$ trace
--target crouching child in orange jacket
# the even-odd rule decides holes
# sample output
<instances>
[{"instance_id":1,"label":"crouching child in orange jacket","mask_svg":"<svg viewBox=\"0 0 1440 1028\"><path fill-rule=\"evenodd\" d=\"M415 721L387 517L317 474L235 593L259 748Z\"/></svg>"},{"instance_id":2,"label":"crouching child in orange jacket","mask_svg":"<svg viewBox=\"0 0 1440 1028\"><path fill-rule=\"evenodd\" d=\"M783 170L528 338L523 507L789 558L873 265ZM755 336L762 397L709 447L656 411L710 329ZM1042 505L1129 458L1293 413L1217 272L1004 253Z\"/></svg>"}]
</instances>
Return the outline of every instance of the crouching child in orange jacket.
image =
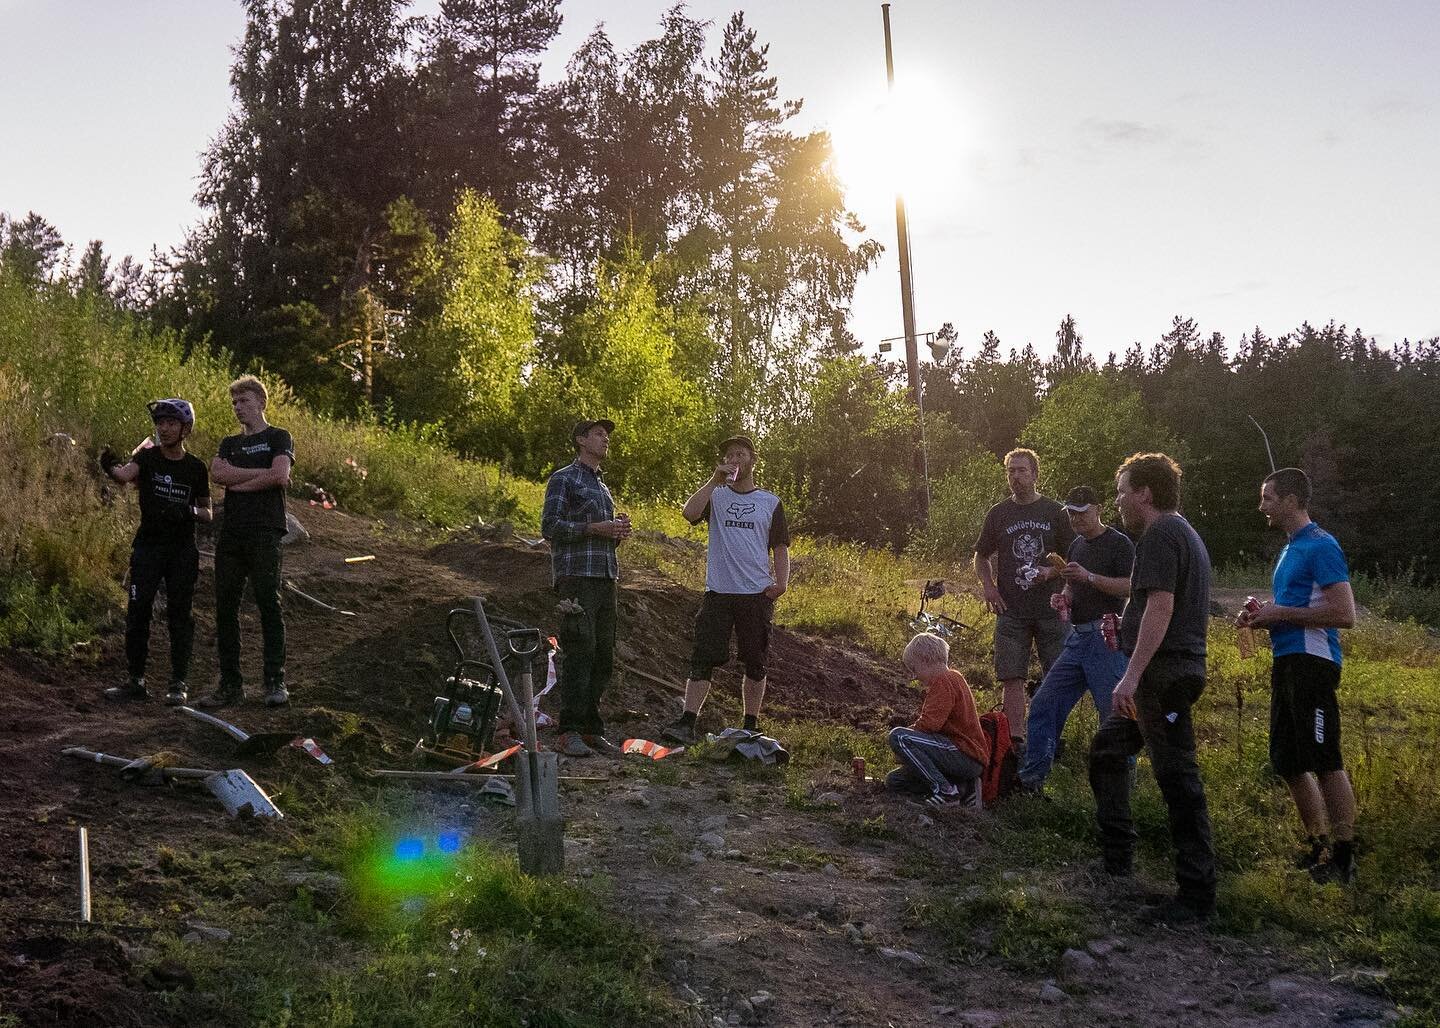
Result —
<instances>
[{"instance_id":1,"label":"crouching child in orange jacket","mask_svg":"<svg viewBox=\"0 0 1440 1028\"><path fill-rule=\"evenodd\" d=\"M905 667L927 690L917 719L910 726L891 729L888 742L900 765L886 776L887 788L916 795L928 795L925 805L941 809L960 806L981 809L980 777L989 758L989 743L981 727L974 699L963 675L948 666L949 645L936 635L927 633L916 635L908 644L902 658Z\"/></svg>"}]
</instances>

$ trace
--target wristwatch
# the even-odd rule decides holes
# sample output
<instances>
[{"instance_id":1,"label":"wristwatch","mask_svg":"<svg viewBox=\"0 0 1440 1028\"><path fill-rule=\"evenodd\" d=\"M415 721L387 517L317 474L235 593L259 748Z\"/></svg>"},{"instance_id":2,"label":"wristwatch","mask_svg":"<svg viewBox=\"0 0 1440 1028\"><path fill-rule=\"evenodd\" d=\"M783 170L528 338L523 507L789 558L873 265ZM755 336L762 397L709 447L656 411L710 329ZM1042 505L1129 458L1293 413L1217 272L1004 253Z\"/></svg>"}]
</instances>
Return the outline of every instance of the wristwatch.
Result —
<instances>
[{"instance_id":1,"label":"wristwatch","mask_svg":"<svg viewBox=\"0 0 1440 1028\"><path fill-rule=\"evenodd\" d=\"M1093 586L1095 581L1095 574L1092 572L1087 572L1087 582Z\"/></svg>"}]
</instances>

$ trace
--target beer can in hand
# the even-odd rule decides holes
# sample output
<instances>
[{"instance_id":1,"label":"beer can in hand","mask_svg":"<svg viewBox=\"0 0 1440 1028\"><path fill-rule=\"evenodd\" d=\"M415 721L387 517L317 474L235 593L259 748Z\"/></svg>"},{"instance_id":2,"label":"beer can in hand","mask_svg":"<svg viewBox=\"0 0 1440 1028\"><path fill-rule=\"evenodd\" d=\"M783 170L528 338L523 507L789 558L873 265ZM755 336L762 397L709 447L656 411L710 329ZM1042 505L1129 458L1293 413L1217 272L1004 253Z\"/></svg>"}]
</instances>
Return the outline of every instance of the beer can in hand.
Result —
<instances>
[{"instance_id":1,"label":"beer can in hand","mask_svg":"<svg viewBox=\"0 0 1440 1028\"><path fill-rule=\"evenodd\" d=\"M1103 638L1107 647L1114 652L1119 649L1118 636L1118 616L1110 611L1103 615L1101 629Z\"/></svg>"}]
</instances>

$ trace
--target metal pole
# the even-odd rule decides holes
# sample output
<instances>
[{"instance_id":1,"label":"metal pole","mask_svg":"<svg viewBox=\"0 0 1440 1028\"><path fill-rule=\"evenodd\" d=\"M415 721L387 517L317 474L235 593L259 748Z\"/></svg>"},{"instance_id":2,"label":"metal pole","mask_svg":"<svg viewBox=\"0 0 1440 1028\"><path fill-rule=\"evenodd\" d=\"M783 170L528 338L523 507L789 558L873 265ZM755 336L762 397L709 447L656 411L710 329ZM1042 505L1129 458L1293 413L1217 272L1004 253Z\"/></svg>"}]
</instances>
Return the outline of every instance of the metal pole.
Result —
<instances>
[{"instance_id":1,"label":"metal pole","mask_svg":"<svg viewBox=\"0 0 1440 1028\"><path fill-rule=\"evenodd\" d=\"M896 200L897 247L900 269L900 283L907 369L908 387L919 417L920 448L917 455L918 467L925 485L922 518L928 518L929 502L928 460L925 453L923 401L915 326L914 303L910 245L906 210L903 192L897 188ZM883 3L882 8L887 76L887 83L893 103L894 97L894 64L892 50L889 3Z\"/></svg>"},{"instance_id":2,"label":"metal pole","mask_svg":"<svg viewBox=\"0 0 1440 1028\"><path fill-rule=\"evenodd\" d=\"M1265 446L1272 474L1276 469L1275 462L1268 438L1263 428L1253 417L1247 414L1247 418L1253 423L1262 436Z\"/></svg>"},{"instance_id":3,"label":"metal pole","mask_svg":"<svg viewBox=\"0 0 1440 1028\"><path fill-rule=\"evenodd\" d=\"M80 918L82 922L89 923L91 919L91 893L90 872L88 850L88 836L86 827L80 827L78 831L79 851Z\"/></svg>"}]
</instances>

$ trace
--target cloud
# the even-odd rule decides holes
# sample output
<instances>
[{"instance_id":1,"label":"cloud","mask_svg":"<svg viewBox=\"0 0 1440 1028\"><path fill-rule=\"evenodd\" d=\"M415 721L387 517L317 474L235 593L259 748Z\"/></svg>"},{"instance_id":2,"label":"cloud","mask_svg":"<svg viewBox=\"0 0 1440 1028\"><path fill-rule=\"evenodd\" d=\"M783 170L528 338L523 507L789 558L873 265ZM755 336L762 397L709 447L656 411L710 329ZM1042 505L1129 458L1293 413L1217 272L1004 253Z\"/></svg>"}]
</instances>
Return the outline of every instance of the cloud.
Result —
<instances>
[{"instance_id":1,"label":"cloud","mask_svg":"<svg viewBox=\"0 0 1440 1028\"><path fill-rule=\"evenodd\" d=\"M1144 147L1163 143L1171 137L1170 130L1162 126L1124 119L1109 119L1087 118L1080 124L1080 133L1083 143L1092 146L1109 146Z\"/></svg>"},{"instance_id":2,"label":"cloud","mask_svg":"<svg viewBox=\"0 0 1440 1028\"><path fill-rule=\"evenodd\" d=\"M1384 118L1407 118L1429 114L1432 105L1422 98L1393 93L1373 99L1366 107L1367 113L1375 117Z\"/></svg>"}]
</instances>

